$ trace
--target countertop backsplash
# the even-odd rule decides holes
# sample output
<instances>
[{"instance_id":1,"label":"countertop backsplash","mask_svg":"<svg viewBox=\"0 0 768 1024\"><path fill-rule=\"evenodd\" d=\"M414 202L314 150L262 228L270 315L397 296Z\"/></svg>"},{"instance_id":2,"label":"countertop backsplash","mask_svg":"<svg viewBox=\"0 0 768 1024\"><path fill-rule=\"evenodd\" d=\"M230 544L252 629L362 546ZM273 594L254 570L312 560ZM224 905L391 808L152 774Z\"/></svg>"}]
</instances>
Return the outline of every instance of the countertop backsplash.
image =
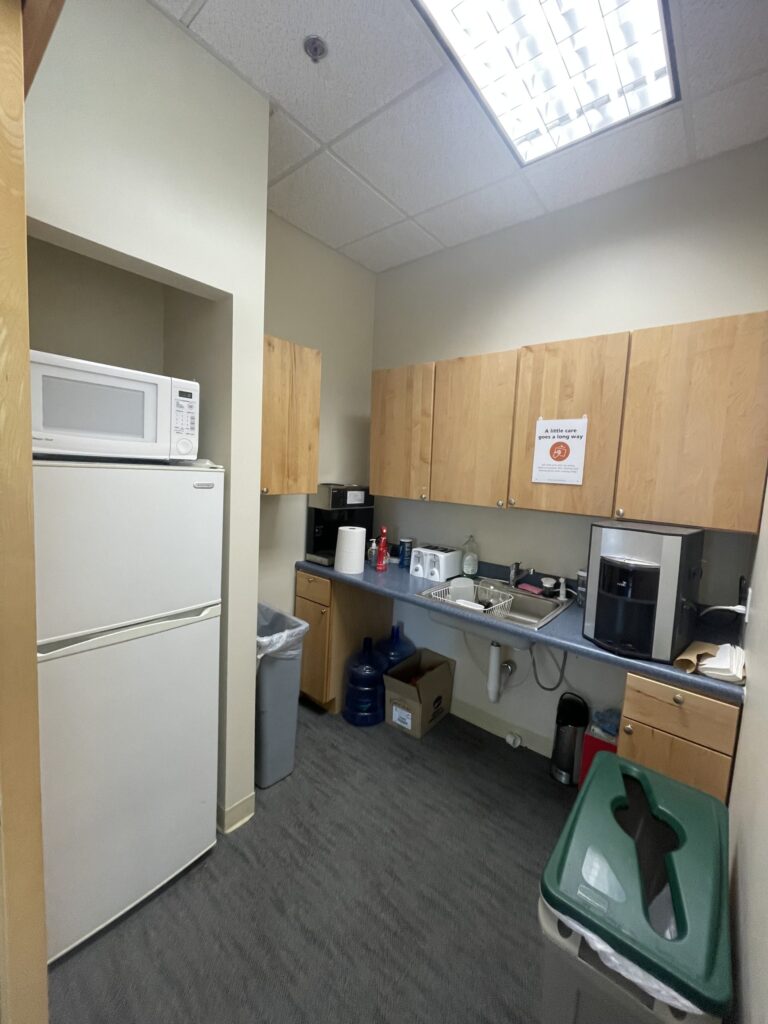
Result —
<instances>
[{"instance_id":1,"label":"countertop backsplash","mask_svg":"<svg viewBox=\"0 0 768 1024\"><path fill-rule=\"evenodd\" d=\"M579 569L586 568L591 524L595 518L528 510L500 510L435 502L423 502L386 498L375 498L375 528L382 524L387 525L390 539L395 543L402 536L413 537L417 543L430 542L460 547L471 532L477 542L481 560L506 565L518 560L521 566L556 576L574 577ZM704 569L699 598L701 604L735 604L738 598L738 581L740 574L750 578L756 547L754 535L705 530L704 551Z\"/></svg>"}]
</instances>

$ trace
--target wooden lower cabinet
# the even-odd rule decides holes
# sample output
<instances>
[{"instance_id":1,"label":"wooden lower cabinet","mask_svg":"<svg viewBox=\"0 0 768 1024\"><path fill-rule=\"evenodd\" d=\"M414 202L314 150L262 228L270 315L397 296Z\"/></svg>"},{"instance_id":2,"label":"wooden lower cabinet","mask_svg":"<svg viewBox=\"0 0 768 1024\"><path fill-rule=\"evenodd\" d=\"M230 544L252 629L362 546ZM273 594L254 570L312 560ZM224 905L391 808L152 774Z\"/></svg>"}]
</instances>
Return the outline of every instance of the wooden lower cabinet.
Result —
<instances>
[{"instance_id":1,"label":"wooden lower cabinet","mask_svg":"<svg viewBox=\"0 0 768 1024\"><path fill-rule=\"evenodd\" d=\"M339 713L343 706L346 664L350 657L360 649L365 636L372 636L376 640L388 634L391 628L393 611L393 600L359 588L299 571L296 576L295 615L309 624L309 630L304 640L301 676L301 691L305 696L333 713Z\"/></svg>"},{"instance_id":2,"label":"wooden lower cabinet","mask_svg":"<svg viewBox=\"0 0 768 1024\"><path fill-rule=\"evenodd\" d=\"M322 703L326 701L326 687L329 640L330 608L307 599L297 596L295 600L295 615L309 624L309 630L304 639L302 659L301 680L301 691L316 702Z\"/></svg>"},{"instance_id":3,"label":"wooden lower cabinet","mask_svg":"<svg viewBox=\"0 0 768 1024\"><path fill-rule=\"evenodd\" d=\"M713 795L725 802L727 798L731 771L732 759L726 755L673 735L623 717L618 746L619 755Z\"/></svg>"},{"instance_id":4,"label":"wooden lower cabinet","mask_svg":"<svg viewBox=\"0 0 768 1024\"><path fill-rule=\"evenodd\" d=\"M739 722L740 710L735 706L640 676L628 674L618 741L619 755L727 801Z\"/></svg>"}]
</instances>

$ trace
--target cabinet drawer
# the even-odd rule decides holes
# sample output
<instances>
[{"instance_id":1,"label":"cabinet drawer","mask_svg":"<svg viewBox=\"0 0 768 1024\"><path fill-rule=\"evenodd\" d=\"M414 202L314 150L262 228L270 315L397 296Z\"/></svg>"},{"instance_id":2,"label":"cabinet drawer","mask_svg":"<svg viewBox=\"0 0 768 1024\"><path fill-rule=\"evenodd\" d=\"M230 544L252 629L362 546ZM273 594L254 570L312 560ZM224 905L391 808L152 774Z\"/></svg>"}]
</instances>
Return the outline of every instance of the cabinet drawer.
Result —
<instances>
[{"instance_id":1,"label":"cabinet drawer","mask_svg":"<svg viewBox=\"0 0 768 1024\"><path fill-rule=\"evenodd\" d=\"M296 575L296 596L308 599L327 606L331 604L331 580L299 571Z\"/></svg>"},{"instance_id":2,"label":"cabinet drawer","mask_svg":"<svg viewBox=\"0 0 768 1024\"><path fill-rule=\"evenodd\" d=\"M739 708L723 702L636 675L628 674L623 709L624 715L633 720L720 752L729 755L734 753L739 717Z\"/></svg>"},{"instance_id":3,"label":"cabinet drawer","mask_svg":"<svg viewBox=\"0 0 768 1024\"><path fill-rule=\"evenodd\" d=\"M322 705L328 698L327 672L329 645L330 621L331 613L329 607L297 596L295 603L295 615L309 624L309 631L304 637L301 670L301 692Z\"/></svg>"},{"instance_id":4,"label":"cabinet drawer","mask_svg":"<svg viewBox=\"0 0 768 1024\"><path fill-rule=\"evenodd\" d=\"M620 756L711 794L725 802L727 797L731 771L732 759L711 749L632 720L624 716L621 721L617 752Z\"/></svg>"}]
</instances>

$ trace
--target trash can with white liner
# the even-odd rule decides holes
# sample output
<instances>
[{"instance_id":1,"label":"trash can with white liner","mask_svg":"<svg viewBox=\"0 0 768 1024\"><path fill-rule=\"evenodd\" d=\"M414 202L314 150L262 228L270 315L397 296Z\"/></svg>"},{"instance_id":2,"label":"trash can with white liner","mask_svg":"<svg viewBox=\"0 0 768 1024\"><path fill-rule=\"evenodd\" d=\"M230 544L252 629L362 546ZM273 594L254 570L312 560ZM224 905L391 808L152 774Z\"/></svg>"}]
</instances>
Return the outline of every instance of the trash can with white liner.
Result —
<instances>
[{"instance_id":1,"label":"trash can with white liner","mask_svg":"<svg viewBox=\"0 0 768 1024\"><path fill-rule=\"evenodd\" d=\"M289 775L294 768L303 639L309 628L308 623L260 603L258 607L257 652L258 663L256 695L255 781L258 788L267 788Z\"/></svg>"},{"instance_id":2,"label":"trash can with white liner","mask_svg":"<svg viewBox=\"0 0 768 1024\"><path fill-rule=\"evenodd\" d=\"M726 806L713 797L632 762L602 751L596 758L541 878L539 917L544 937L543 1005L542 1024L653 1024L660 1021L705 1024L721 1020L729 1008L732 989L728 904L728 826Z\"/></svg>"}]
</instances>

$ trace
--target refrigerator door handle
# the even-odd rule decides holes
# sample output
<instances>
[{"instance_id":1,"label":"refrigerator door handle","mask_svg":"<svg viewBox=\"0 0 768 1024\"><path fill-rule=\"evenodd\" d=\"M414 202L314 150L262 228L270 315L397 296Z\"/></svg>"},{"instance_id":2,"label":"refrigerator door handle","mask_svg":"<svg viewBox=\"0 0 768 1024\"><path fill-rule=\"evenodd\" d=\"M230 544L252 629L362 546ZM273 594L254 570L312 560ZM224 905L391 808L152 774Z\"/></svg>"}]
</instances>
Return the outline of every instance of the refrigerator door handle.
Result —
<instances>
[{"instance_id":1,"label":"refrigerator door handle","mask_svg":"<svg viewBox=\"0 0 768 1024\"><path fill-rule=\"evenodd\" d=\"M131 626L60 641L38 645L38 663L97 649L170 630L221 616L221 604L217 603L199 609L181 612L175 615L145 622Z\"/></svg>"}]
</instances>

